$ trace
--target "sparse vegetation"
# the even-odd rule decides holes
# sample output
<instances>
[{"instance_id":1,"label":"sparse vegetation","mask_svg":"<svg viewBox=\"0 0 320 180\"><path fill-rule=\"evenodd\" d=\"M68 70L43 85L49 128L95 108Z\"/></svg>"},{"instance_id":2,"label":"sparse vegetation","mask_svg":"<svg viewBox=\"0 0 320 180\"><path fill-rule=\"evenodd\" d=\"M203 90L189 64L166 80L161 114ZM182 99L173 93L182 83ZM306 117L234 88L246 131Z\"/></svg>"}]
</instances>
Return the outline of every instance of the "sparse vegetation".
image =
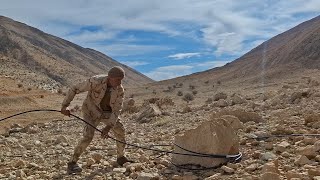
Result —
<instances>
[{"instance_id":1,"label":"sparse vegetation","mask_svg":"<svg viewBox=\"0 0 320 180\"><path fill-rule=\"evenodd\" d=\"M22 88L23 86L20 82L18 85L18 88Z\"/></svg>"},{"instance_id":2,"label":"sparse vegetation","mask_svg":"<svg viewBox=\"0 0 320 180\"><path fill-rule=\"evenodd\" d=\"M193 100L194 100L194 96L190 93L186 93L183 98L184 101L189 102Z\"/></svg>"},{"instance_id":3,"label":"sparse vegetation","mask_svg":"<svg viewBox=\"0 0 320 180\"><path fill-rule=\"evenodd\" d=\"M183 96L183 95L182 91L178 91L177 94L179 96Z\"/></svg>"},{"instance_id":4,"label":"sparse vegetation","mask_svg":"<svg viewBox=\"0 0 320 180\"><path fill-rule=\"evenodd\" d=\"M197 90L193 90L192 93L194 95L195 95L199 92Z\"/></svg>"},{"instance_id":5,"label":"sparse vegetation","mask_svg":"<svg viewBox=\"0 0 320 180\"><path fill-rule=\"evenodd\" d=\"M63 92L63 91L60 87L57 91L58 94L62 94Z\"/></svg>"},{"instance_id":6,"label":"sparse vegetation","mask_svg":"<svg viewBox=\"0 0 320 180\"><path fill-rule=\"evenodd\" d=\"M211 104L213 102L213 98L209 97L211 98L209 98L205 101L207 105L208 104Z\"/></svg>"},{"instance_id":7,"label":"sparse vegetation","mask_svg":"<svg viewBox=\"0 0 320 180\"><path fill-rule=\"evenodd\" d=\"M191 90L195 89L195 86L193 85L189 85L189 87Z\"/></svg>"}]
</instances>

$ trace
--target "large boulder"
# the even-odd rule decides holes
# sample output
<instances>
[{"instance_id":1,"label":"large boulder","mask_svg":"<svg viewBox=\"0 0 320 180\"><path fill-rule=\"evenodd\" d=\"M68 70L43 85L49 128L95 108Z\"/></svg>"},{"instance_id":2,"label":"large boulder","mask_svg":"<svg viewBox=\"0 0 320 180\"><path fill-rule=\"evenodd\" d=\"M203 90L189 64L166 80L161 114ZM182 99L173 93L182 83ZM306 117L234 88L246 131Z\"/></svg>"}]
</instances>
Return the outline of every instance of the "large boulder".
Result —
<instances>
[{"instance_id":1,"label":"large boulder","mask_svg":"<svg viewBox=\"0 0 320 180\"><path fill-rule=\"evenodd\" d=\"M233 127L223 118L215 118L205 122L196 128L186 131L183 135L175 137L175 143L185 149L196 152L210 154L239 154L239 140ZM191 164L196 164L200 165L204 167L210 167L219 165L228 161L226 159L191 156L173 154L172 159L173 163L178 165ZM179 153L191 153L176 146L175 147L174 152Z\"/></svg>"},{"instance_id":2,"label":"large boulder","mask_svg":"<svg viewBox=\"0 0 320 180\"><path fill-rule=\"evenodd\" d=\"M237 94L235 94L231 96L231 105L242 104L246 102L244 98Z\"/></svg>"},{"instance_id":3,"label":"large boulder","mask_svg":"<svg viewBox=\"0 0 320 180\"><path fill-rule=\"evenodd\" d=\"M214 101L217 101L221 99L227 99L227 94L222 92L220 92L214 95Z\"/></svg>"},{"instance_id":4,"label":"large boulder","mask_svg":"<svg viewBox=\"0 0 320 180\"><path fill-rule=\"evenodd\" d=\"M141 110L141 111L136 120L139 122L144 123L144 122L148 122L152 119L147 119L155 116L161 115L161 112L158 106L154 104L150 104L146 106Z\"/></svg>"}]
</instances>

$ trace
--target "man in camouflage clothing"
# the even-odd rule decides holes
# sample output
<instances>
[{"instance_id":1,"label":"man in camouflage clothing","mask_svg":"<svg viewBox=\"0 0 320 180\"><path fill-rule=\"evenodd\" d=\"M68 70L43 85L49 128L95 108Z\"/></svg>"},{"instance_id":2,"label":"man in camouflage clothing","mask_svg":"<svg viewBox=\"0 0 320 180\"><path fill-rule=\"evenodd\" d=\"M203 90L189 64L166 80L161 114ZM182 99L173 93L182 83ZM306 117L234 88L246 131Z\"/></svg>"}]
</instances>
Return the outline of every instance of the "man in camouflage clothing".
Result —
<instances>
[{"instance_id":1,"label":"man in camouflage clothing","mask_svg":"<svg viewBox=\"0 0 320 180\"><path fill-rule=\"evenodd\" d=\"M125 132L123 124L119 121L119 117L122 107L124 95L124 90L121 82L125 75L124 70L120 67L116 66L111 68L107 75L96 75L81 83L75 85L70 88L62 104L61 113L70 117L70 112L67 108L74 97L77 94L88 91L87 96L83 103L82 107L83 117L85 121L97 127L100 122L103 122L106 126L103 128L101 136L103 138L107 138L110 130L112 130L115 138L125 143ZM80 172L83 170L78 166L77 162L80 156L93 139L95 129L89 125L86 124L83 134L83 137L75 148L73 156L70 162L68 162L68 174L73 173ZM117 142L117 163L122 166L126 162L130 162L124 155L125 144Z\"/></svg>"}]
</instances>

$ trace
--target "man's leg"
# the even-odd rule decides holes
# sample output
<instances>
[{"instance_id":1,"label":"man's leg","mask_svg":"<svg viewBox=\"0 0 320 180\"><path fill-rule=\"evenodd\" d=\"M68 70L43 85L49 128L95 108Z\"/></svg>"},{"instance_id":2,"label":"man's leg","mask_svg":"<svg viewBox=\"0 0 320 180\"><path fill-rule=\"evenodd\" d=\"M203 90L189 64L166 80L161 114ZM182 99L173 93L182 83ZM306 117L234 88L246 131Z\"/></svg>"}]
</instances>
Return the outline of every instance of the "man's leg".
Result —
<instances>
[{"instance_id":1,"label":"man's leg","mask_svg":"<svg viewBox=\"0 0 320 180\"><path fill-rule=\"evenodd\" d=\"M86 123L83 133L83 137L78 143L74 150L74 153L71 160L68 164L68 173L79 172L83 171L82 170L77 164L77 160L78 161L80 156L85 150L92 140L94 135L95 129L89 125L87 124ZM91 118L86 115L84 115L84 120L89 123L96 127L97 125L96 123L92 123L95 122Z\"/></svg>"},{"instance_id":2,"label":"man's leg","mask_svg":"<svg viewBox=\"0 0 320 180\"><path fill-rule=\"evenodd\" d=\"M125 130L123 124L118 120L111 130L112 130L113 133L116 139L125 143ZM118 159L119 157L123 157L124 156L125 144L118 142L116 142L117 148L117 155Z\"/></svg>"},{"instance_id":3,"label":"man's leg","mask_svg":"<svg viewBox=\"0 0 320 180\"><path fill-rule=\"evenodd\" d=\"M117 148L117 163L121 166L127 162L134 162L130 160L128 160L124 155L125 151L125 144L123 144L126 142L125 139L125 130L123 124L118 120L114 127L112 129L114 135L117 140L121 141L121 142L116 142Z\"/></svg>"}]
</instances>

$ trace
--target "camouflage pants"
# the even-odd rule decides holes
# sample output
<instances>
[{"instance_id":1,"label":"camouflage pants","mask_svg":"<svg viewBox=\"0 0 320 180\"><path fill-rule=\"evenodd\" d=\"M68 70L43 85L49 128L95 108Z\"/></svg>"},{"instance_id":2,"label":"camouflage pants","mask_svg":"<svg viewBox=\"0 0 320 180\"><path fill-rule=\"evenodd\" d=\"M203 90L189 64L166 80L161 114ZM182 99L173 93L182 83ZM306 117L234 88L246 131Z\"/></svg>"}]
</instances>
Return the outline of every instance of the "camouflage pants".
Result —
<instances>
[{"instance_id":1,"label":"camouflage pants","mask_svg":"<svg viewBox=\"0 0 320 180\"><path fill-rule=\"evenodd\" d=\"M86 123L83 133L83 137L78 143L74 150L74 153L71 161L76 162L78 161L80 156L85 150L92 140L94 136L95 129L89 125L87 124ZM125 130L123 124L118 120L111 130L115 138L120 141L125 142ZM95 127L97 127L100 122L102 122L107 125L108 123L109 125L108 118L110 117L110 113L105 113L101 119L97 119L93 120L93 118L85 114L84 115L84 120L89 123L93 125ZM116 141L117 151L117 157L125 156L124 155L125 144L117 142Z\"/></svg>"}]
</instances>

